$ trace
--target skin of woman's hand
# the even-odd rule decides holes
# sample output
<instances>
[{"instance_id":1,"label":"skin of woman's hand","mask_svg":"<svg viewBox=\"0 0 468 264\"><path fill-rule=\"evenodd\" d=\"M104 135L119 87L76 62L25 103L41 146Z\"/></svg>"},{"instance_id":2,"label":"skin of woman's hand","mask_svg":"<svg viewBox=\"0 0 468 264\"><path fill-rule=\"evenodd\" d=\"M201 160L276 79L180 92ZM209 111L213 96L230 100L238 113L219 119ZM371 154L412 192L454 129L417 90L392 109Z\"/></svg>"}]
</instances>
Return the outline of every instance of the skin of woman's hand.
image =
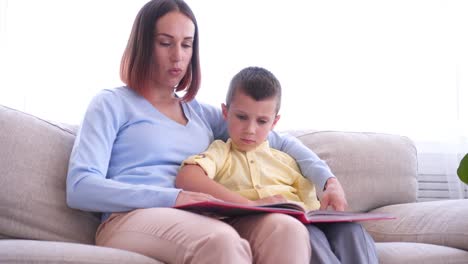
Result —
<instances>
[{"instance_id":1,"label":"skin of woman's hand","mask_svg":"<svg viewBox=\"0 0 468 264\"><path fill-rule=\"evenodd\" d=\"M326 210L331 205L333 209L337 211L344 211L348 205L347 202L344 191L341 185L337 179L335 178L329 178L327 181L326 185L325 190L320 201L321 206L320 209L322 210Z\"/></svg>"},{"instance_id":2,"label":"skin of woman's hand","mask_svg":"<svg viewBox=\"0 0 468 264\"><path fill-rule=\"evenodd\" d=\"M175 203L175 206L179 206L181 205L199 202L210 201L216 201L220 202L222 200L217 199L212 196L208 194L198 192L184 191L179 192L179 193Z\"/></svg>"},{"instance_id":3,"label":"skin of woman's hand","mask_svg":"<svg viewBox=\"0 0 468 264\"><path fill-rule=\"evenodd\" d=\"M282 195L273 195L275 196L271 196L260 199L254 201L250 201L249 205L254 206L269 204L280 203L288 202L287 201Z\"/></svg>"}]
</instances>

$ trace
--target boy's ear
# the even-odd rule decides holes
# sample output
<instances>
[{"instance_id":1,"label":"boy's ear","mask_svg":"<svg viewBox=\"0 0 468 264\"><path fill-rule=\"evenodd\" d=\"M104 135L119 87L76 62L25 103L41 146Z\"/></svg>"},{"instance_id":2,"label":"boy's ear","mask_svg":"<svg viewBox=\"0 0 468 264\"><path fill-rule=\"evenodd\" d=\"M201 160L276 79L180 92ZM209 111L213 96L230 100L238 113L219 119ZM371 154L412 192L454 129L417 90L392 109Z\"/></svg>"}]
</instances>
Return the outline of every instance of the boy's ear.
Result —
<instances>
[{"instance_id":1,"label":"boy's ear","mask_svg":"<svg viewBox=\"0 0 468 264\"><path fill-rule=\"evenodd\" d=\"M280 115L276 115L275 119L274 120L272 125L271 130L273 130L280 118Z\"/></svg>"},{"instance_id":2,"label":"boy's ear","mask_svg":"<svg viewBox=\"0 0 468 264\"><path fill-rule=\"evenodd\" d=\"M227 106L225 105L227 104L222 103L222 111L223 117L226 121L227 120L228 110Z\"/></svg>"}]
</instances>

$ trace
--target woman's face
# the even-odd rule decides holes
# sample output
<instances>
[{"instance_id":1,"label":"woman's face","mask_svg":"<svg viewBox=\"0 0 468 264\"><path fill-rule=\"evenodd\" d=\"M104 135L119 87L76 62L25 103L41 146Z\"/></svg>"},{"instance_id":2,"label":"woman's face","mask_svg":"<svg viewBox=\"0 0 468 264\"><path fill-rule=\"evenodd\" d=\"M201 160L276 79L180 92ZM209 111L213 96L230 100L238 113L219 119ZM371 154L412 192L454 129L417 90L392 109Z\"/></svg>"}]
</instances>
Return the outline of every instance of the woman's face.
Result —
<instances>
[{"instance_id":1,"label":"woman's face","mask_svg":"<svg viewBox=\"0 0 468 264\"><path fill-rule=\"evenodd\" d=\"M174 11L163 16L156 22L155 31L153 65L152 81L159 87L167 87L172 89L177 86L186 73L187 69L192 57L194 36L195 32L195 25L188 17L181 13Z\"/></svg>"}]
</instances>

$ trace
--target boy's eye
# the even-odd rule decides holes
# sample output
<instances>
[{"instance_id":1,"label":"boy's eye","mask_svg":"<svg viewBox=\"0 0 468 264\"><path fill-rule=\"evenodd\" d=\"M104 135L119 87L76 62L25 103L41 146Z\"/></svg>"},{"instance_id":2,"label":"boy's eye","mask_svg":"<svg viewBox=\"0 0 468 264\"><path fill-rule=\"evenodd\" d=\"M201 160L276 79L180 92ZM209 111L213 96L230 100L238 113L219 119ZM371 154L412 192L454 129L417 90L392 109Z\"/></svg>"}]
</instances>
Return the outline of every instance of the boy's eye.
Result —
<instances>
[{"instance_id":1,"label":"boy's eye","mask_svg":"<svg viewBox=\"0 0 468 264\"><path fill-rule=\"evenodd\" d=\"M247 116L243 115L236 115L237 118L241 120L247 120Z\"/></svg>"},{"instance_id":2,"label":"boy's eye","mask_svg":"<svg viewBox=\"0 0 468 264\"><path fill-rule=\"evenodd\" d=\"M269 121L262 119L261 119L257 121L259 124L263 124L262 125L267 123Z\"/></svg>"}]
</instances>

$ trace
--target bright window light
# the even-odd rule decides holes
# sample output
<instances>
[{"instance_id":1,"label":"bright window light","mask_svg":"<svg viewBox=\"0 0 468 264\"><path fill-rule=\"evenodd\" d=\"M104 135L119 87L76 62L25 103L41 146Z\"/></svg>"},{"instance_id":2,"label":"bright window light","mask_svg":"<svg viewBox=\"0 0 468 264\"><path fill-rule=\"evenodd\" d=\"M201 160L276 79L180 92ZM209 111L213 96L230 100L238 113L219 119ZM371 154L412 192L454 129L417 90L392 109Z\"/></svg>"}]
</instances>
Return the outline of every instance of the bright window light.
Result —
<instances>
[{"instance_id":1,"label":"bright window light","mask_svg":"<svg viewBox=\"0 0 468 264\"><path fill-rule=\"evenodd\" d=\"M318 1L294 0L287 2L261 0L213 1L189 0L190 4L198 19L201 39L202 84L198 99L216 105L222 104L231 77L243 67L255 65L266 67L278 77L283 87L282 117L276 129L323 129L384 132L403 134L423 140L468 135L468 15L468 1L409 0L383 1ZM99 90L119 86L119 64L135 15L146 1L122 1L0 0L0 103L55 121L76 124L80 122L89 101Z\"/></svg>"}]
</instances>

